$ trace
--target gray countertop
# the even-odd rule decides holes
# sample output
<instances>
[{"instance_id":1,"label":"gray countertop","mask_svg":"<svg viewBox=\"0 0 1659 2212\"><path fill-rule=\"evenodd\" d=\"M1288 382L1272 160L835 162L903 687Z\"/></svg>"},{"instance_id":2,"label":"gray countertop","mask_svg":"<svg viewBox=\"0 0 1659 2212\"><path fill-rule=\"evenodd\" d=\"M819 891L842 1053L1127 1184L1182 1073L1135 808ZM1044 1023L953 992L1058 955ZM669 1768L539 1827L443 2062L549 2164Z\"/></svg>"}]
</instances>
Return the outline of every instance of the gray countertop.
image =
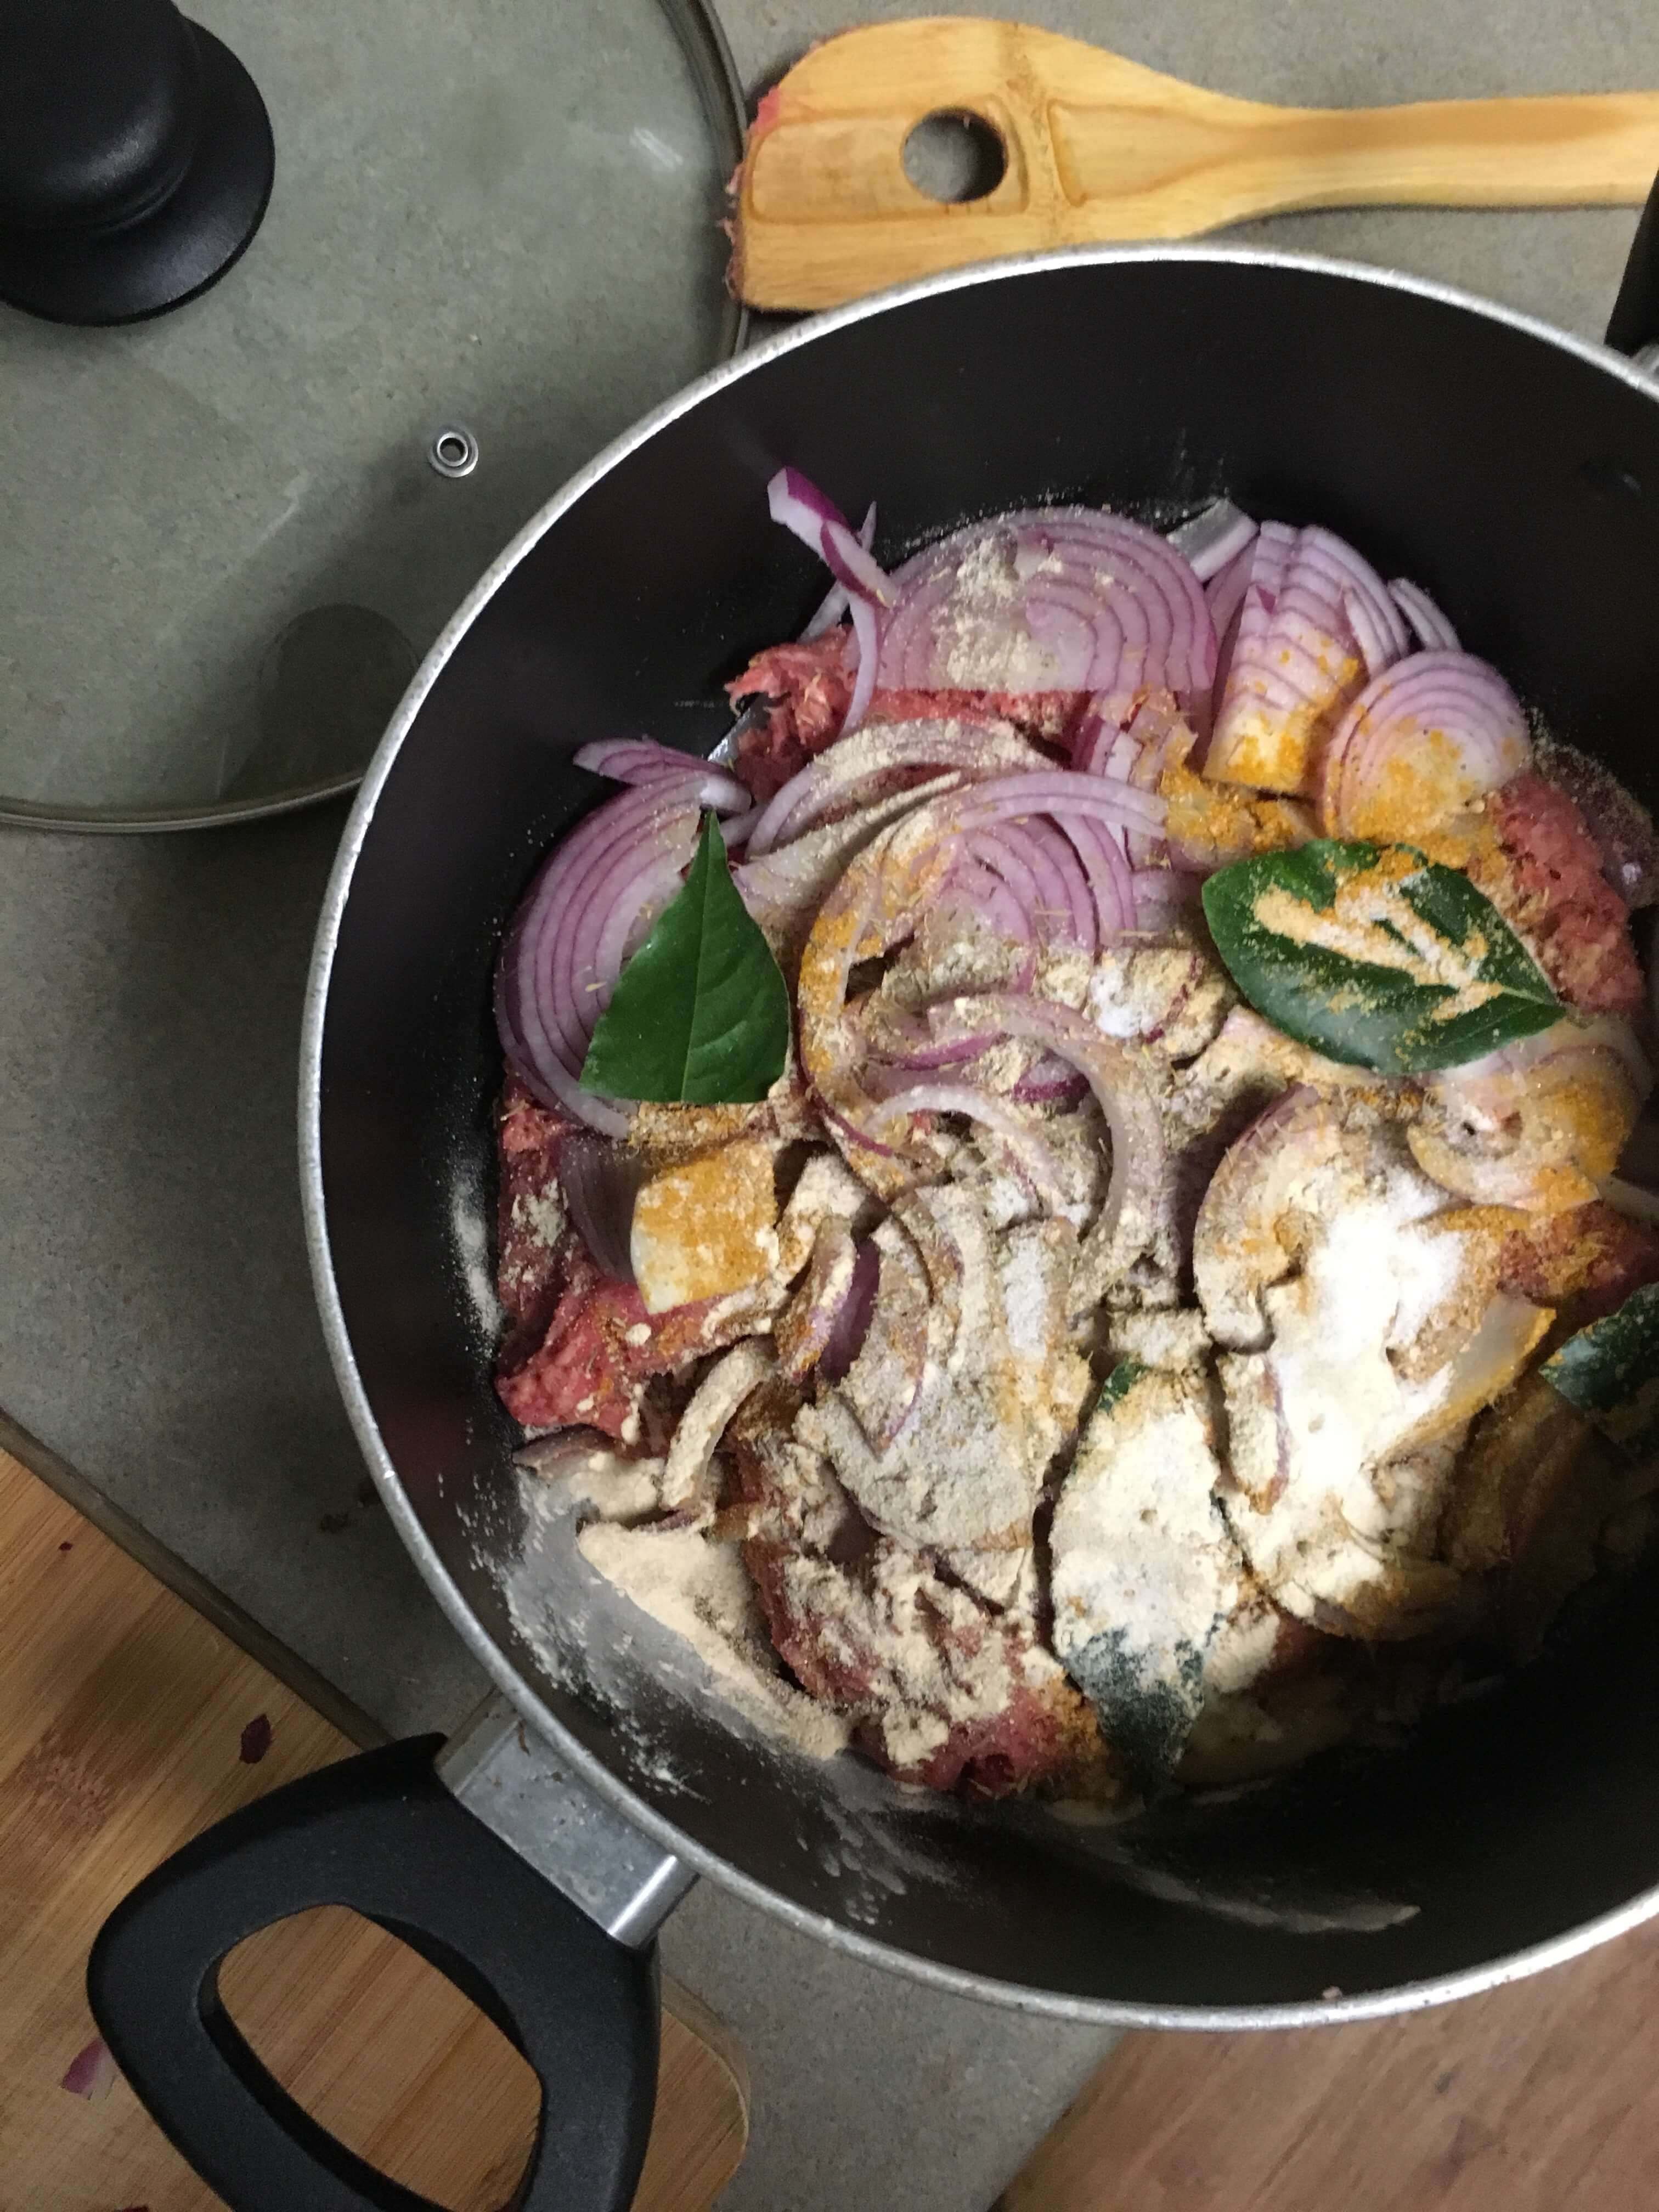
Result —
<instances>
[{"instance_id":1,"label":"gray countertop","mask_svg":"<svg viewBox=\"0 0 1659 2212\"><path fill-rule=\"evenodd\" d=\"M155 839L0 836L0 1402L393 1731L453 1724L481 1686L366 1489L313 1318L295 1188L293 1068L312 921L344 814L333 807L256 828ZM669 1924L665 1961L733 2026L748 2050L757 2087L753 2148L726 2202L736 2212L805 2212L904 2203L909 2212L980 2212L1084 2077L1109 2039L938 1996L828 1953L704 1887ZM1360 22L1346 0L1200 0L1152 11L1114 0L1031 0L1025 15L1229 91L1325 103L1659 83L1659 11L1636 0L1593 0L1575 13L1509 0L1406 0ZM1595 335L1611 303L1634 216L1600 210L1549 213L1344 212L1251 225L1248 237L1393 264L1447 279ZM844 21L914 13L898 5L844 11L822 0L724 0L725 22L750 89Z\"/></svg>"}]
</instances>

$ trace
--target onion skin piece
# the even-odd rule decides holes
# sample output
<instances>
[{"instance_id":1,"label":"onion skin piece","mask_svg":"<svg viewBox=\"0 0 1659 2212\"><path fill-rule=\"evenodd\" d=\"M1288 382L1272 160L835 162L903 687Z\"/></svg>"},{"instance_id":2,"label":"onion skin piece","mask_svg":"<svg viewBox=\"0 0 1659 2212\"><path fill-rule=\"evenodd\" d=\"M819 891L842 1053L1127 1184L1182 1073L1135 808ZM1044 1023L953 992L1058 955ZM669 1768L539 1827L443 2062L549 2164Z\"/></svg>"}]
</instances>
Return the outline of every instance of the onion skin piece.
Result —
<instances>
[{"instance_id":1,"label":"onion skin piece","mask_svg":"<svg viewBox=\"0 0 1659 2212\"><path fill-rule=\"evenodd\" d=\"M1455 813L1526 772L1532 764L1532 743L1520 704L1496 670L1476 657L1456 651L1421 652L1397 662L1366 686L1334 729L1317 763L1317 798L1321 826L1326 836L1390 842L1426 834Z\"/></svg>"},{"instance_id":2,"label":"onion skin piece","mask_svg":"<svg viewBox=\"0 0 1659 2212\"><path fill-rule=\"evenodd\" d=\"M572 757L575 765L622 784L635 787L684 782L696 791L701 803L726 814L740 813L750 805L749 793L736 777L726 775L697 756L685 754L648 739L601 740L581 747Z\"/></svg>"}]
</instances>

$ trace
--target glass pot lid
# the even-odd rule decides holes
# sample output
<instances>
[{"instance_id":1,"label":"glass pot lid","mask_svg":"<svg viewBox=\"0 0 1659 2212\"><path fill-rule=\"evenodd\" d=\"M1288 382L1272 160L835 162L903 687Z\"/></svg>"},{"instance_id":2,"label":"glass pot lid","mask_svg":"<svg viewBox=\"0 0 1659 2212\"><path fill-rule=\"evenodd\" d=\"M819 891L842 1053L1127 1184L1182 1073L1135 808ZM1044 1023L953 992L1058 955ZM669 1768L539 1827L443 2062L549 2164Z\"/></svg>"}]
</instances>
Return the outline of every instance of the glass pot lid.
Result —
<instances>
[{"instance_id":1,"label":"glass pot lid","mask_svg":"<svg viewBox=\"0 0 1659 2212\"><path fill-rule=\"evenodd\" d=\"M204 0L188 9L246 63L271 113L276 183L262 229L220 283L172 314L113 329L66 328L0 307L0 372L12 459L0 519L0 820L90 829L161 829L245 818L313 803L355 783L417 663L479 573L561 483L623 427L738 346L741 317L723 286L722 189L742 150L742 95L718 23L699 0L296 0L276 10L247 0Z\"/></svg>"}]
</instances>

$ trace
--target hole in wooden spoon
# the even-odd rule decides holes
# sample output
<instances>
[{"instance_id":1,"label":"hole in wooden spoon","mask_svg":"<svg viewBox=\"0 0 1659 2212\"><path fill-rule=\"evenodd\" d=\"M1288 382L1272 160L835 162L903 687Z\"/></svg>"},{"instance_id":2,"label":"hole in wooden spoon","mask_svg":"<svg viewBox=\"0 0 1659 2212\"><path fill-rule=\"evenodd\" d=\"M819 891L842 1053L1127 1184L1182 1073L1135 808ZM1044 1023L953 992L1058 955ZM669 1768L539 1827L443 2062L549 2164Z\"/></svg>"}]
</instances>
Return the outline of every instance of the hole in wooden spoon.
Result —
<instances>
[{"instance_id":1,"label":"hole in wooden spoon","mask_svg":"<svg viewBox=\"0 0 1659 2212\"><path fill-rule=\"evenodd\" d=\"M907 136L902 158L909 181L927 196L944 204L962 204L985 198L999 185L1006 170L1006 154L1000 137L990 124L969 111L939 111L921 118Z\"/></svg>"}]
</instances>

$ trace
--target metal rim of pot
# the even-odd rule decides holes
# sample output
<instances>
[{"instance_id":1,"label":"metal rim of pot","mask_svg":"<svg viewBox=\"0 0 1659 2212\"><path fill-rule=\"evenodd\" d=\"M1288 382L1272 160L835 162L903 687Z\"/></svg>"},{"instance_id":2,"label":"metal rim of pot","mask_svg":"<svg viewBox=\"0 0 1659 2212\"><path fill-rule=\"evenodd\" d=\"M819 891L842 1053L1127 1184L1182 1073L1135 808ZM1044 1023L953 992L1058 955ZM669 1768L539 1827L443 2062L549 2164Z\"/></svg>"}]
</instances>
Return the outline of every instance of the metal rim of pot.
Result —
<instances>
[{"instance_id":1,"label":"metal rim of pot","mask_svg":"<svg viewBox=\"0 0 1659 2212\"><path fill-rule=\"evenodd\" d=\"M1659 1885L1563 1935L1455 1972L1373 1993L1255 2006L1166 2006L1064 1996L950 1967L859 1933L770 1889L700 1844L641 1801L570 1734L475 1619L416 1515L378 1430L355 1358L332 1268L325 1203L320 1139L323 1031L334 951L357 860L383 787L426 698L477 616L546 532L629 455L710 395L815 338L897 306L989 280L1011 282L1049 270L1156 260L1197 264L1226 263L1344 276L1461 309L1548 343L1614 378L1649 401L1659 401L1651 344L1627 355L1437 281L1334 258L1239 247L1162 245L1063 248L938 274L811 319L711 370L613 442L557 492L492 563L446 627L413 679L364 775L325 896L306 998L301 1059L300 1118L301 1197L308 1250L327 1347L352 1426L390 1516L423 1578L477 1662L565 1766L616 1814L696 1871L793 1928L857 1958L954 1996L992 2001L1034 2014L1115 2027L1228 2030L1328 2025L1410 2013L1496 1988L1576 1957L1659 1914ZM1630 292L1644 246L1659 254L1659 191L1656 192L1626 281Z\"/></svg>"},{"instance_id":2,"label":"metal rim of pot","mask_svg":"<svg viewBox=\"0 0 1659 2212\"><path fill-rule=\"evenodd\" d=\"M97 834L151 834L240 824L296 812L351 793L369 773L367 767L264 795L196 805L145 807L84 807L22 799L0 793L0 826ZM720 172L728 176L743 158L747 101L723 26L708 0L659 0L687 60L710 129L714 133ZM731 362L744 348L749 325L748 309L729 292L725 297L718 339L717 367Z\"/></svg>"}]
</instances>

